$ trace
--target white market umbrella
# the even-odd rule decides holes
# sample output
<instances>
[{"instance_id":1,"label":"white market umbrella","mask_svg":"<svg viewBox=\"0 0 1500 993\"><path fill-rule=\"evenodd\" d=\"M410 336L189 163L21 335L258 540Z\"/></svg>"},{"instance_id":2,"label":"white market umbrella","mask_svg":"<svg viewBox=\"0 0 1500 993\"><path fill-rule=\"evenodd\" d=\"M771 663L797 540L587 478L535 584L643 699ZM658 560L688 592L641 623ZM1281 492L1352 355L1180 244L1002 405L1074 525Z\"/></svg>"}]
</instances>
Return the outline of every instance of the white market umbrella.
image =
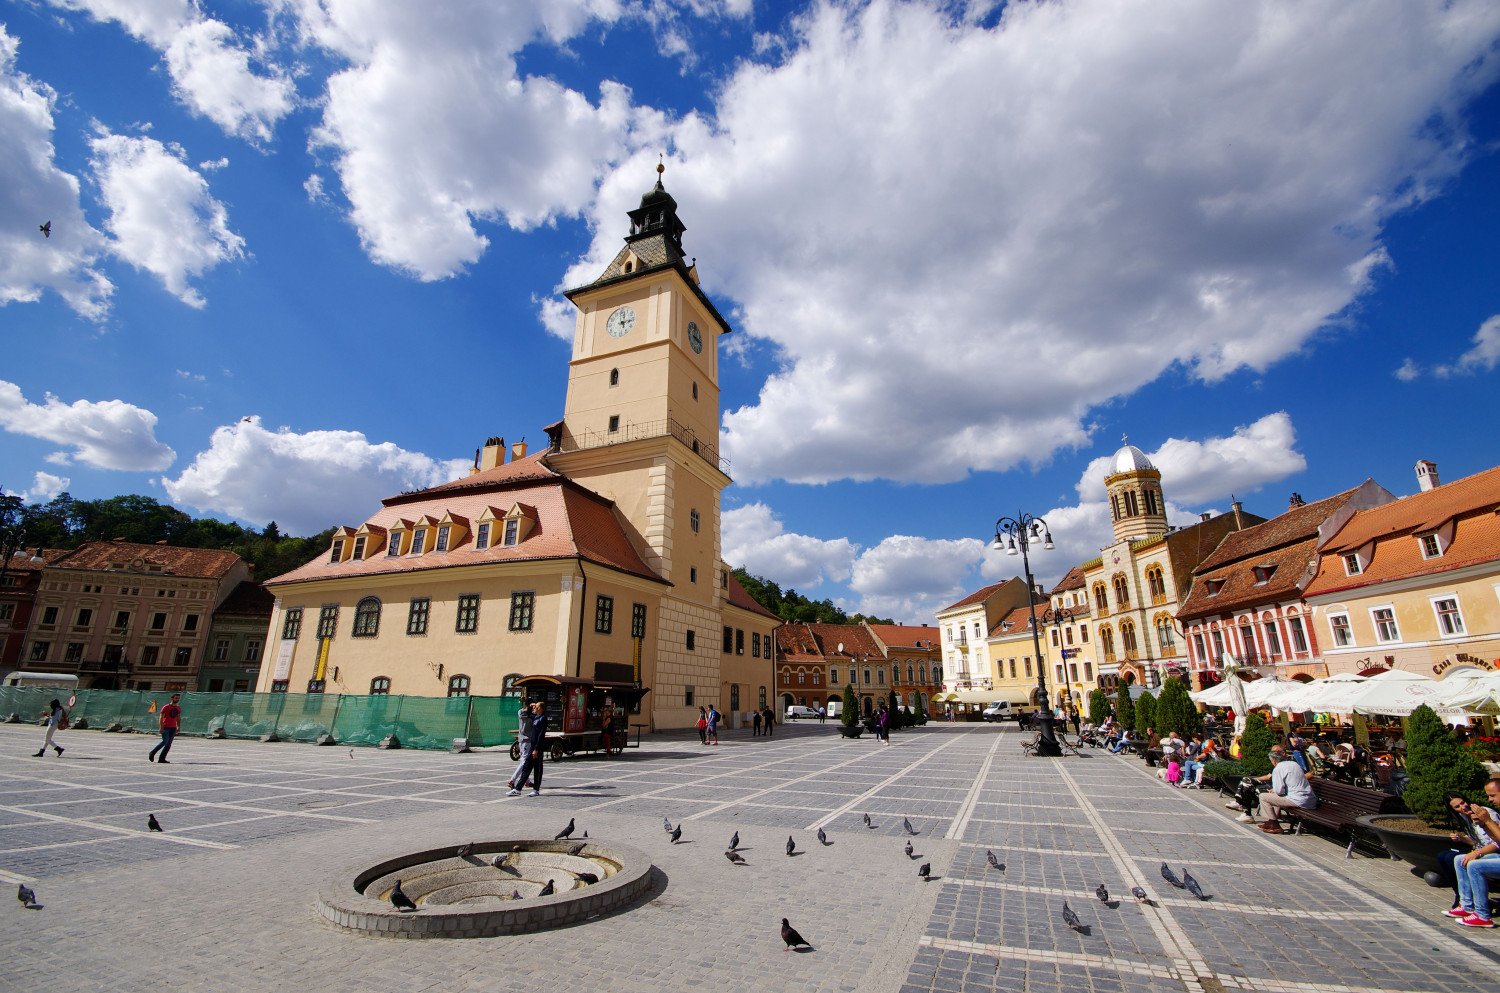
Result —
<instances>
[{"instance_id":1,"label":"white market umbrella","mask_svg":"<svg viewBox=\"0 0 1500 993\"><path fill-rule=\"evenodd\" d=\"M1418 707L1425 704L1435 709L1442 705L1437 701L1443 692L1441 684L1428 677L1398 669L1392 669L1370 677L1343 702L1351 713L1407 716Z\"/></svg>"},{"instance_id":2,"label":"white market umbrella","mask_svg":"<svg viewBox=\"0 0 1500 993\"><path fill-rule=\"evenodd\" d=\"M1278 708L1295 712L1312 712L1333 713L1340 712L1334 704L1348 697L1368 678L1354 673L1339 673L1325 678L1295 685L1279 696Z\"/></svg>"},{"instance_id":3,"label":"white market umbrella","mask_svg":"<svg viewBox=\"0 0 1500 993\"><path fill-rule=\"evenodd\" d=\"M1476 671L1465 671L1446 678L1439 685L1442 691L1437 701L1443 708L1453 708L1476 714L1500 715L1500 673L1483 673Z\"/></svg>"}]
</instances>

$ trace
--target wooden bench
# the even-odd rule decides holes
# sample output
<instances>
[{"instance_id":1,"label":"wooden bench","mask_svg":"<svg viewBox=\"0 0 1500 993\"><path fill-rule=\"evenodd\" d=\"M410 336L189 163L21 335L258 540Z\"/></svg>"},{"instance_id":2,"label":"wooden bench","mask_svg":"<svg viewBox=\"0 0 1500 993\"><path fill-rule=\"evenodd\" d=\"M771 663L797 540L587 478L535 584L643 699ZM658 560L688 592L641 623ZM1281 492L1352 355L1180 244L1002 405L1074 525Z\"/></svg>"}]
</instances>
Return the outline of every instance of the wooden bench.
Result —
<instances>
[{"instance_id":1,"label":"wooden bench","mask_svg":"<svg viewBox=\"0 0 1500 993\"><path fill-rule=\"evenodd\" d=\"M1277 807L1277 814L1293 820L1296 834L1301 834L1304 824L1326 828L1338 834L1348 833L1349 841L1346 857L1352 857L1352 850L1358 838L1358 817L1371 814L1399 812L1405 808L1399 797L1380 791L1368 789L1321 777L1310 777L1308 781L1318 799L1318 806L1313 809Z\"/></svg>"}]
</instances>

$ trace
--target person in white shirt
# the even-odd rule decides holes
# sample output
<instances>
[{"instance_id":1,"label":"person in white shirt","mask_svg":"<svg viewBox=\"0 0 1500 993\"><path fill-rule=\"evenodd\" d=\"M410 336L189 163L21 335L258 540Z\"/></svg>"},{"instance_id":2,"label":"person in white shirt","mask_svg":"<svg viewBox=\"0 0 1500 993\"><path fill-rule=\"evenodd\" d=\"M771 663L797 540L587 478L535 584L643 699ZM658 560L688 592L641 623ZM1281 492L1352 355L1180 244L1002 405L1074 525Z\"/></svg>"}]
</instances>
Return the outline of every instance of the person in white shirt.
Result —
<instances>
[{"instance_id":1,"label":"person in white shirt","mask_svg":"<svg viewBox=\"0 0 1500 993\"><path fill-rule=\"evenodd\" d=\"M1300 765L1290 759L1282 746L1278 745L1269 750L1274 769L1268 774L1260 777L1254 777L1256 782L1269 782L1272 786L1270 791L1260 793L1255 813L1247 812L1241 814L1237 820L1243 823L1253 823L1256 814L1270 818L1272 823L1276 823L1277 810L1284 808L1315 809L1318 805L1316 797Z\"/></svg>"}]
</instances>

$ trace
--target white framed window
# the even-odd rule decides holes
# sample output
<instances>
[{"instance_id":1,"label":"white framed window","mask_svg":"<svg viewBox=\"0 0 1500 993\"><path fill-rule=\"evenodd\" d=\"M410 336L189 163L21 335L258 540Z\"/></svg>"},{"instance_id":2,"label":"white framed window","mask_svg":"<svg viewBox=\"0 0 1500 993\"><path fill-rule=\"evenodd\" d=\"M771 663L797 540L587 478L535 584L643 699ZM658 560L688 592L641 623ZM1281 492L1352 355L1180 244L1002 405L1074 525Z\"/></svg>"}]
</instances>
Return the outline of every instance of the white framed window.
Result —
<instances>
[{"instance_id":1,"label":"white framed window","mask_svg":"<svg viewBox=\"0 0 1500 993\"><path fill-rule=\"evenodd\" d=\"M1274 658L1282 656L1283 652L1279 630L1275 620L1264 622L1263 627L1266 645L1270 655Z\"/></svg>"},{"instance_id":2,"label":"white framed window","mask_svg":"<svg viewBox=\"0 0 1500 993\"><path fill-rule=\"evenodd\" d=\"M1431 601L1435 613L1440 636L1445 637L1451 637L1467 634L1459 602L1456 596L1433 597Z\"/></svg>"},{"instance_id":3,"label":"white framed window","mask_svg":"<svg viewBox=\"0 0 1500 993\"><path fill-rule=\"evenodd\" d=\"M1294 652L1299 653L1306 653L1308 649L1308 644L1302 619L1298 617L1290 617L1288 621L1288 627Z\"/></svg>"},{"instance_id":4,"label":"white framed window","mask_svg":"<svg viewBox=\"0 0 1500 993\"><path fill-rule=\"evenodd\" d=\"M505 521L504 541L503 542L505 546L514 546L518 543L519 531L519 520L512 518Z\"/></svg>"},{"instance_id":5,"label":"white framed window","mask_svg":"<svg viewBox=\"0 0 1500 993\"><path fill-rule=\"evenodd\" d=\"M1336 647L1348 647L1354 644L1351 626L1347 613L1330 613L1328 619L1333 642Z\"/></svg>"},{"instance_id":6,"label":"white framed window","mask_svg":"<svg viewBox=\"0 0 1500 993\"><path fill-rule=\"evenodd\" d=\"M1423 558L1428 559L1437 558L1443 556L1444 548L1437 533L1429 533L1418 536L1420 546Z\"/></svg>"},{"instance_id":7,"label":"white framed window","mask_svg":"<svg viewBox=\"0 0 1500 993\"><path fill-rule=\"evenodd\" d=\"M1370 609L1371 618L1374 625L1377 642L1384 643L1400 641L1399 627L1396 620L1392 606L1384 606Z\"/></svg>"},{"instance_id":8,"label":"white framed window","mask_svg":"<svg viewBox=\"0 0 1500 993\"><path fill-rule=\"evenodd\" d=\"M1363 570L1363 564L1360 556L1356 553L1351 553L1343 555L1343 561L1346 575L1351 576L1356 576L1362 574Z\"/></svg>"}]
</instances>

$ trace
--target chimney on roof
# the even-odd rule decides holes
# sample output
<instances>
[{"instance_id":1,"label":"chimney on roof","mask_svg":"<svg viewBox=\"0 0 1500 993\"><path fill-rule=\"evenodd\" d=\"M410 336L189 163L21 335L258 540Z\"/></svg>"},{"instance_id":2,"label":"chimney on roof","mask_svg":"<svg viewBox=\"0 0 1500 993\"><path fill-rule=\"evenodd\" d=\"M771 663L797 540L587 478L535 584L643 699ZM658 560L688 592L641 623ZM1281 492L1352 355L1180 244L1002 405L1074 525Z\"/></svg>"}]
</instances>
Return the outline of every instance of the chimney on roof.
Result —
<instances>
[{"instance_id":1,"label":"chimney on roof","mask_svg":"<svg viewBox=\"0 0 1500 993\"><path fill-rule=\"evenodd\" d=\"M504 464L505 460L505 442L503 437L491 437L486 440L479 457L477 468L481 471L495 468Z\"/></svg>"},{"instance_id":2,"label":"chimney on roof","mask_svg":"<svg viewBox=\"0 0 1500 993\"><path fill-rule=\"evenodd\" d=\"M528 447L524 438L511 446L511 461L516 461L525 457L528 451Z\"/></svg>"},{"instance_id":3,"label":"chimney on roof","mask_svg":"<svg viewBox=\"0 0 1500 993\"><path fill-rule=\"evenodd\" d=\"M1437 463L1426 459L1417 461L1415 468L1420 491L1426 492L1440 485Z\"/></svg>"},{"instance_id":4,"label":"chimney on roof","mask_svg":"<svg viewBox=\"0 0 1500 993\"><path fill-rule=\"evenodd\" d=\"M1294 492L1291 495L1288 508L1289 510L1305 506L1306 502L1300 493Z\"/></svg>"},{"instance_id":5,"label":"chimney on roof","mask_svg":"<svg viewBox=\"0 0 1500 993\"><path fill-rule=\"evenodd\" d=\"M1235 521L1235 529L1239 530L1244 528L1242 509L1242 503L1237 500L1232 500L1231 506Z\"/></svg>"},{"instance_id":6,"label":"chimney on roof","mask_svg":"<svg viewBox=\"0 0 1500 993\"><path fill-rule=\"evenodd\" d=\"M1200 522L1208 522L1212 516L1211 512L1204 511L1200 515Z\"/></svg>"}]
</instances>

